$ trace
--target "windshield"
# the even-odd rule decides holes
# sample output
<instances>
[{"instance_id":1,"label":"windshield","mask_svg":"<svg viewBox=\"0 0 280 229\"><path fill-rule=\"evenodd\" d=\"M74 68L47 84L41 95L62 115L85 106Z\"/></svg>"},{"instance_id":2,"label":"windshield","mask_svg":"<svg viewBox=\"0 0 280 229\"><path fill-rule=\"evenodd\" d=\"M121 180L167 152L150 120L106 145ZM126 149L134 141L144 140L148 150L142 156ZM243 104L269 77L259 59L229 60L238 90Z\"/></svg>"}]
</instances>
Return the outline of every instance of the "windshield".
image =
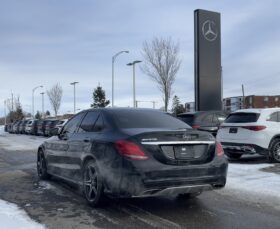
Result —
<instances>
[{"instance_id":1,"label":"windshield","mask_svg":"<svg viewBox=\"0 0 280 229\"><path fill-rule=\"evenodd\" d=\"M237 112L239 113L234 113L229 115L227 119L226 118L225 123L245 123L256 122L258 119L260 115L259 113L251 113L243 112L245 113Z\"/></svg>"},{"instance_id":2,"label":"windshield","mask_svg":"<svg viewBox=\"0 0 280 229\"><path fill-rule=\"evenodd\" d=\"M161 128L176 129L180 129L191 128L190 126L178 119L166 114L162 112L150 110L118 110L116 111L110 111L113 115L114 121L116 125L120 128Z\"/></svg>"},{"instance_id":3,"label":"windshield","mask_svg":"<svg viewBox=\"0 0 280 229\"><path fill-rule=\"evenodd\" d=\"M193 115L187 114L189 115L179 115L178 118L189 125L192 125L194 121L194 115Z\"/></svg>"}]
</instances>

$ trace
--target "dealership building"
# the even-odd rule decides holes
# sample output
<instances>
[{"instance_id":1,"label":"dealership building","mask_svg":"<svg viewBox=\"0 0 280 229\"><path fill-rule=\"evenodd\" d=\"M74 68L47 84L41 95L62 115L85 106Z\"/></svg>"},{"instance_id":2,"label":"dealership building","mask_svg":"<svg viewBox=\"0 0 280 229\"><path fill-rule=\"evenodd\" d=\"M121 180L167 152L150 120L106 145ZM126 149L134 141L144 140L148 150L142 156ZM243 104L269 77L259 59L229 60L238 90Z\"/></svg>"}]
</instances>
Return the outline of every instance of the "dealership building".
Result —
<instances>
[{"instance_id":1,"label":"dealership building","mask_svg":"<svg viewBox=\"0 0 280 229\"><path fill-rule=\"evenodd\" d=\"M257 108L269 108L280 107L280 95L275 95L271 96L267 95L248 95L250 96L245 96L243 100L243 96L239 96L224 98L223 101L223 110L225 111L232 112L240 109ZM186 103L185 104L186 112L191 112L195 111L195 106L194 102L188 102Z\"/></svg>"}]
</instances>

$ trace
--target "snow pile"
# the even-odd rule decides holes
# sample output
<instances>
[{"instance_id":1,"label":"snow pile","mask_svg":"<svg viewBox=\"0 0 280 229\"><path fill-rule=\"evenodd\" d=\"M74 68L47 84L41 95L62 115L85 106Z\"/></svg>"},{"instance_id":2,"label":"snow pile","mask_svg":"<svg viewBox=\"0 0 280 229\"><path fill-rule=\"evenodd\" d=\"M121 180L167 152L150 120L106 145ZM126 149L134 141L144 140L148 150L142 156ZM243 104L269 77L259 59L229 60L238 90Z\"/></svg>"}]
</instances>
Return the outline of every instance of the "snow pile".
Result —
<instances>
[{"instance_id":1,"label":"snow pile","mask_svg":"<svg viewBox=\"0 0 280 229\"><path fill-rule=\"evenodd\" d=\"M3 135L7 132L4 132L4 126L2 125L0 125L0 135Z\"/></svg>"},{"instance_id":2,"label":"snow pile","mask_svg":"<svg viewBox=\"0 0 280 229\"><path fill-rule=\"evenodd\" d=\"M1 228L5 228L30 229L43 229L46 228L42 225L30 219L26 213L22 210L19 209L16 205L0 200L0 216Z\"/></svg>"},{"instance_id":3,"label":"snow pile","mask_svg":"<svg viewBox=\"0 0 280 229\"><path fill-rule=\"evenodd\" d=\"M259 202L264 202L273 206L280 209L280 176L276 174L268 172L261 171L261 169L269 167L274 164L229 164L227 182L225 189L220 191L225 194L228 192L234 194L238 197L242 197L238 194L247 194L246 197L251 200Z\"/></svg>"}]
</instances>

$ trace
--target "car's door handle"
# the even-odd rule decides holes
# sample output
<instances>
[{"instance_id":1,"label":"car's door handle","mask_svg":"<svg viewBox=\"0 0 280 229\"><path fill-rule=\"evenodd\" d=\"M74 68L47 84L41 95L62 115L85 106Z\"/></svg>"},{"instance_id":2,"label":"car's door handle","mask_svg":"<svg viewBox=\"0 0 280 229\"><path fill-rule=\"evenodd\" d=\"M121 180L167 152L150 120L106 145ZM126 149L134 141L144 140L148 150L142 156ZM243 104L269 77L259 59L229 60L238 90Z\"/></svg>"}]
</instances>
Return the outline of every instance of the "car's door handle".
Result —
<instances>
[{"instance_id":1,"label":"car's door handle","mask_svg":"<svg viewBox=\"0 0 280 229\"><path fill-rule=\"evenodd\" d=\"M90 142L90 138L85 138L83 141L87 143Z\"/></svg>"}]
</instances>

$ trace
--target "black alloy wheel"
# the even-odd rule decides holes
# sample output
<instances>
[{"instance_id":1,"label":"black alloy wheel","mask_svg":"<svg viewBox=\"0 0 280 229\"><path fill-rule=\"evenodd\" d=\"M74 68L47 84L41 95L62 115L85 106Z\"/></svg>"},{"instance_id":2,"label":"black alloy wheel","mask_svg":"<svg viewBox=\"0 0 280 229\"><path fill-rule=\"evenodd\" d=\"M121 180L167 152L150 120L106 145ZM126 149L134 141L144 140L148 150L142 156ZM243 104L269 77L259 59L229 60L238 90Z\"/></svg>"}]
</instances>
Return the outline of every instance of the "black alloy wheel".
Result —
<instances>
[{"instance_id":1,"label":"black alloy wheel","mask_svg":"<svg viewBox=\"0 0 280 229\"><path fill-rule=\"evenodd\" d=\"M38 177L43 180L47 180L50 179L50 175L47 172L47 170L46 161L43 153L42 150L39 150L37 158L37 169Z\"/></svg>"},{"instance_id":2,"label":"black alloy wheel","mask_svg":"<svg viewBox=\"0 0 280 229\"><path fill-rule=\"evenodd\" d=\"M103 183L102 178L96 164L93 160L89 161L88 161L84 167L83 176L83 188L84 194L88 202L91 206L96 207L101 206L105 201L105 195L103 191Z\"/></svg>"},{"instance_id":3,"label":"black alloy wheel","mask_svg":"<svg viewBox=\"0 0 280 229\"><path fill-rule=\"evenodd\" d=\"M271 143L271 145L269 155L269 161L272 162L280 163L280 139L274 139Z\"/></svg>"}]
</instances>

